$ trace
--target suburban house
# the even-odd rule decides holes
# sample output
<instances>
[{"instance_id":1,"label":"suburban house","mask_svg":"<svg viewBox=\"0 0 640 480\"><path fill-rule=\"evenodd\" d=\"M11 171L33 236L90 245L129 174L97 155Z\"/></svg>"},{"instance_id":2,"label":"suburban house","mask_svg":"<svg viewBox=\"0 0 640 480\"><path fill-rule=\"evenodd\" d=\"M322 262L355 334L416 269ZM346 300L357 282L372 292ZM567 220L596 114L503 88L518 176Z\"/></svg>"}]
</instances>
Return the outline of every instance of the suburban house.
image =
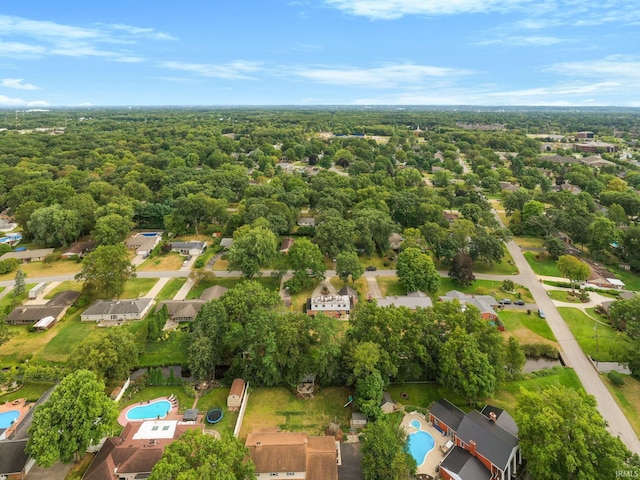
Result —
<instances>
[{"instance_id":1,"label":"suburban house","mask_svg":"<svg viewBox=\"0 0 640 480\"><path fill-rule=\"evenodd\" d=\"M29 250L8 252L1 256L0 260L16 259L23 263L27 263L39 261L43 261L47 256L53 253L54 249L52 248L48 248L44 249Z\"/></svg>"},{"instance_id":2,"label":"suburban house","mask_svg":"<svg viewBox=\"0 0 640 480\"><path fill-rule=\"evenodd\" d=\"M71 290L60 292L60 293L43 305L22 305L15 308L10 312L6 319L7 323L17 325L33 324L48 317L53 317L54 321L50 321L46 328L50 328L54 324L62 318L72 304L76 301L80 294Z\"/></svg>"},{"instance_id":3,"label":"suburban house","mask_svg":"<svg viewBox=\"0 0 640 480\"><path fill-rule=\"evenodd\" d=\"M128 423L119 437L108 437L94 459L83 477L83 480L128 480L148 478L155 464L161 459L165 447L176 440L185 432L192 429L203 429L203 425L179 423L176 419L169 421L151 421Z\"/></svg>"},{"instance_id":4,"label":"suburban house","mask_svg":"<svg viewBox=\"0 0 640 480\"><path fill-rule=\"evenodd\" d=\"M581 163L594 167L600 168L606 166L613 166L617 165L613 162L603 159L599 156L590 156L579 159Z\"/></svg>"},{"instance_id":5,"label":"suburban house","mask_svg":"<svg viewBox=\"0 0 640 480\"><path fill-rule=\"evenodd\" d=\"M224 248L225 249L229 249L233 244L233 238L227 237L223 238L222 238L220 242L220 247Z\"/></svg>"},{"instance_id":6,"label":"suburban house","mask_svg":"<svg viewBox=\"0 0 640 480\"><path fill-rule=\"evenodd\" d=\"M383 392L383 397L380 404L380 409L381 407L382 412L386 414L394 412L396 410L396 406L395 403L389 393L385 392Z\"/></svg>"},{"instance_id":7,"label":"suburban house","mask_svg":"<svg viewBox=\"0 0 640 480\"><path fill-rule=\"evenodd\" d=\"M573 146L574 151L577 151L591 153L596 153L602 151L609 153L617 152L617 146L609 143L597 141L591 141L589 142L579 143L575 143Z\"/></svg>"},{"instance_id":8,"label":"suburban house","mask_svg":"<svg viewBox=\"0 0 640 480\"><path fill-rule=\"evenodd\" d=\"M294 243L294 239L290 237L285 237L282 241L279 248L279 252L281 253L285 253L285 254L289 252L289 250Z\"/></svg>"},{"instance_id":9,"label":"suburban house","mask_svg":"<svg viewBox=\"0 0 640 480\"><path fill-rule=\"evenodd\" d=\"M344 295L348 296L351 302L351 305L355 307L357 304L359 300L358 299L358 292L353 288L348 286L344 286L338 291L338 295Z\"/></svg>"},{"instance_id":10,"label":"suburban house","mask_svg":"<svg viewBox=\"0 0 640 480\"><path fill-rule=\"evenodd\" d=\"M313 217L300 217L297 222L297 226L302 226L315 227L315 218Z\"/></svg>"},{"instance_id":11,"label":"suburban house","mask_svg":"<svg viewBox=\"0 0 640 480\"><path fill-rule=\"evenodd\" d=\"M458 480L493 479L506 480L516 473L517 466L522 463L516 424L512 417L504 410L491 406L486 406L482 412L474 411L465 413L446 400L440 399L429 408L429 419L434 427L452 438L454 446L442 462L439 470L444 480ZM485 470L480 470L480 463Z\"/></svg>"},{"instance_id":12,"label":"suburban house","mask_svg":"<svg viewBox=\"0 0 640 480\"><path fill-rule=\"evenodd\" d=\"M498 315L494 308L497 308L499 304L492 296L486 295L471 295L455 290L453 290L448 292L443 296L438 297L440 301L451 301L458 300L463 305L472 305L479 309L482 319L494 321L498 320Z\"/></svg>"},{"instance_id":13,"label":"suburban house","mask_svg":"<svg viewBox=\"0 0 640 480\"><path fill-rule=\"evenodd\" d=\"M176 252L182 255L197 256L201 255L207 247L207 243L200 241L191 241L189 242L171 242L170 244L172 252Z\"/></svg>"},{"instance_id":14,"label":"suburban house","mask_svg":"<svg viewBox=\"0 0 640 480\"><path fill-rule=\"evenodd\" d=\"M608 316L611 304L619 300L627 300L631 299L635 297L635 292L621 292L616 300L601 302L598 308L603 313Z\"/></svg>"},{"instance_id":15,"label":"suburban house","mask_svg":"<svg viewBox=\"0 0 640 480\"><path fill-rule=\"evenodd\" d=\"M416 291L403 296L388 296L384 298L377 299L377 305L380 307L405 307L414 311L418 308L426 308L434 306L430 297L421 291Z\"/></svg>"},{"instance_id":16,"label":"suburban house","mask_svg":"<svg viewBox=\"0 0 640 480\"><path fill-rule=\"evenodd\" d=\"M217 286L210 287L204 290L201 294L199 298L204 301L207 302L218 299L224 295L227 292L228 288L219 285L215 285Z\"/></svg>"},{"instance_id":17,"label":"suburban house","mask_svg":"<svg viewBox=\"0 0 640 480\"><path fill-rule=\"evenodd\" d=\"M302 432L280 432L277 428L258 429L249 434L245 444L254 463L257 479L270 479L277 477L295 480L338 480L337 461L337 447L335 438L331 436L317 437L308 435Z\"/></svg>"},{"instance_id":18,"label":"suburban house","mask_svg":"<svg viewBox=\"0 0 640 480\"><path fill-rule=\"evenodd\" d=\"M148 313L153 303L153 298L139 298L134 300L97 300L81 314L81 321L110 322L119 322L131 320L140 320Z\"/></svg>"},{"instance_id":19,"label":"suburban house","mask_svg":"<svg viewBox=\"0 0 640 480\"><path fill-rule=\"evenodd\" d=\"M84 257L88 253L94 250L96 245L96 241L86 241L82 242L76 242L70 245L66 251L61 254L61 258L67 259Z\"/></svg>"},{"instance_id":20,"label":"suburban house","mask_svg":"<svg viewBox=\"0 0 640 480\"><path fill-rule=\"evenodd\" d=\"M244 380L240 378L236 378L232 383L227 399L227 408L232 411L239 409L241 405L245 390L246 384Z\"/></svg>"},{"instance_id":21,"label":"suburban house","mask_svg":"<svg viewBox=\"0 0 640 480\"><path fill-rule=\"evenodd\" d=\"M186 322L190 322L194 320L204 304L212 300L220 298L228 289L221 286L213 286L203 291L199 299L183 300L168 300L160 302L156 307L155 312L159 311L166 306L169 319L175 322L181 323Z\"/></svg>"},{"instance_id":22,"label":"suburban house","mask_svg":"<svg viewBox=\"0 0 640 480\"><path fill-rule=\"evenodd\" d=\"M144 233L138 233L128 238L125 243L129 250L134 250L137 255L145 256L150 254L153 249L158 245L162 237L162 232L146 232Z\"/></svg>"},{"instance_id":23,"label":"suburban house","mask_svg":"<svg viewBox=\"0 0 640 480\"><path fill-rule=\"evenodd\" d=\"M310 316L314 316L317 314L322 313L329 316L339 317L349 314L353 307L352 300L348 295L321 295L307 299L306 310L306 314Z\"/></svg>"},{"instance_id":24,"label":"suburban house","mask_svg":"<svg viewBox=\"0 0 640 480\"><path fill-rule=\"evenodd\" d=\"M622 290L625 286L624 282L616 278L615 275L599 264L589 263L589 267L591 268L591 273L585 285L607 289L615 289Z\"/></svg>"}]
</instances>

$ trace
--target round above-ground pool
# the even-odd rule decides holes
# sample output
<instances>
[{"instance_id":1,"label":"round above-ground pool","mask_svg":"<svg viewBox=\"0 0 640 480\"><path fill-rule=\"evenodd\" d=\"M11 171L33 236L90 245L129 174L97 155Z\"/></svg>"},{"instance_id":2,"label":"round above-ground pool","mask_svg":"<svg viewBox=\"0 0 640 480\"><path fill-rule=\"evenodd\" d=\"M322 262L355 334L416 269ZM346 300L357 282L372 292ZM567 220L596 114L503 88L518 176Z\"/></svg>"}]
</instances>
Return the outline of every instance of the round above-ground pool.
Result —
<instances>
[{"instance_id":1,"label":"round above-ground pool","mask_svg":"<svg viewBox=\"0 0 640 480\"><path fill-rule=\"evenodd\" d=\"M10 410L0 414L0 429L6 429L10 427L20 416L20 412L17 410Z\"/></svg>"},{"instance_id":2,"label":"round above-ground pool","mask_svg":"<svg viewBox=\"0 0 640 480\"><path fill-rule=\"evenodd\" d=\"M221 409L217 408L208 411L206 417L207 422L211 424L213 424L217 423L221 421L223 417L223 413Z\"/></svg>"},{"instance_id":3,"label":"round above-ground pool","mask_svg":"<svg viewBox=\"0 0 640 480\"><path fill-rule=\"evenodd\" d=\"M167 400L158 400L150 403L133 407L125 414L128 421L143 420L151 420L164 418L172 408L171 402Z\"/></svg>"},{"instance_id":4,"label":"round above-ground pool","mask_svg":"<svg viewBox=\"0 0 640 480\"><path fill-rule=\"evenodd\" d=\"M408 439L409 451L416 461L417 465L420 466L425 460L427 456L435 447L435 441L433 437L430 433L420 429L421 425L418 420L411 420L410 425L417 430L416 431L408 435Z\"/></svg>"}]
</instances>

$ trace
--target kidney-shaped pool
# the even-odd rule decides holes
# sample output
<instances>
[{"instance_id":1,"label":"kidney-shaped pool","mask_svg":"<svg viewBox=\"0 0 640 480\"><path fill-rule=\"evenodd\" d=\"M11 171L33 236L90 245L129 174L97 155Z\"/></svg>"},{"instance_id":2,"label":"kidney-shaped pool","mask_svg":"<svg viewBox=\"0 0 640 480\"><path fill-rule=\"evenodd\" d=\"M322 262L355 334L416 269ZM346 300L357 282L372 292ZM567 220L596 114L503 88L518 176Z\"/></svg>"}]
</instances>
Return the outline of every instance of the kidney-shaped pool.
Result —
<instances>
[{"instance_id":1,"label":"kidney-shaped pool","mask_svg":"<svg viewBox=\"0 0 640 480\"><path fill-rule=\"evenodd\" d=\"M152 420L164 418L171 409L172 405L170 401L166 400L159 400L150 403L133 407L125 414L128 421L137 420Z\"/></svg>"}]
</instances>

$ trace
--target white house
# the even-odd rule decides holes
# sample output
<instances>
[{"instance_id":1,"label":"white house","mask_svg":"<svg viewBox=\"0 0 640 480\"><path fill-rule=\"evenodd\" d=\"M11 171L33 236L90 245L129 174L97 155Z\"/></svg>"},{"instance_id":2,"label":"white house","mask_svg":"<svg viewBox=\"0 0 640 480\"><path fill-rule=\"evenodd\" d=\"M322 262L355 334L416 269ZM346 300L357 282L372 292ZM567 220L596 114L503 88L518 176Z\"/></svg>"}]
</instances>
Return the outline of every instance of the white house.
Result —
<instances>
[{"instance_id":1,"label":"white house","mask_svg":"<svg viewBox=\"0 0 640 480\"><path fill-rule=\"evenodd\" d=\"M148 313L153 303L153 299L149 298L139 298L134 300L98 300L91 305L81 316L81 321L92 321L99 322L103 321L116 322L132 320L140 320Z\"/></svg>"}]
</instances>

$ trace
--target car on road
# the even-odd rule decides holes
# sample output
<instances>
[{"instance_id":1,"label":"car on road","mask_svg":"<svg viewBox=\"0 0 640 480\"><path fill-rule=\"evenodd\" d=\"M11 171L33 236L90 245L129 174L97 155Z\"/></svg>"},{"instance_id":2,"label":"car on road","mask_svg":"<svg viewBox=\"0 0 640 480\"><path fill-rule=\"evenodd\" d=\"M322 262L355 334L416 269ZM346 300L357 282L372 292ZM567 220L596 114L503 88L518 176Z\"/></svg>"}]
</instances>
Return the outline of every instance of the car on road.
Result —
<instances>
[{"instance_id":1,"label":"car on road","mask_svg":"<svg viewBox=\"0 0 640 480\"><path fill-rule=\"evenodd\" d=\"M514 304L520 306L524 306L525 304L526 303L522 300L520 299L514 301Z\"/></svg>"},{"instance_id":2,"label":"car on road","mask_svg":"<svg viewBox=\"0 0 640 480\"><path fill-rule=\"evenodd\" d=\"M368 266L364 269L367 271L377 271L377 267L375 266Z\"/></svg>"},{"instance_id":3,"label":"car on road","mask_svg":"<svg viewBox=\"0 0 640 480\"><path fill-rule=\"evenodd\" d=\"M539 317L544 319L545 317L546 319L546 316L543 310L542 309L538 309L538 315Z\"/></svg>"},{"instance_id":4,"label":"car on road","mask_svg":"<svg viewBox=\"0 0 640 480\"><path fill-rule=\"evenodd\" d=\"M499 302L499 304L504 305L511 305L512 303L513 302L509 299L501 299Z\"/></svg>"}]
</instances>

